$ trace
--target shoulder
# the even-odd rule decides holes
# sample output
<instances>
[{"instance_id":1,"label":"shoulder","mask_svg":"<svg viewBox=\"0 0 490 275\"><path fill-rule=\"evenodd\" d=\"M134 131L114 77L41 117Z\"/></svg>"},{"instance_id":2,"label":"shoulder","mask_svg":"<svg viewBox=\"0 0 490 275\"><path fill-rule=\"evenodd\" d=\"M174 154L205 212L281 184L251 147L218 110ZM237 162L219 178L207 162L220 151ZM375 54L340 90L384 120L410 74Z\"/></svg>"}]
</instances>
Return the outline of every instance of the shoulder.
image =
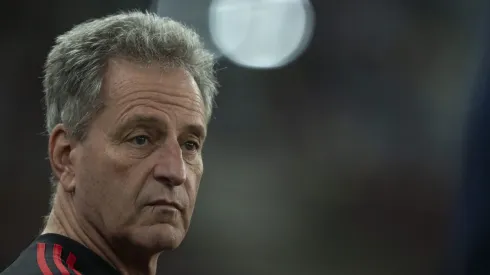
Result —
<instances>
[{"instance_id":1,"label":"shoulder","mask_svg":"<svg viewBox=\"0 0 490 275\"><path fill-rule=\"evenodd\" d=\"M39 242L35 242L22 252L18 258L6 269L0 273L0 275L66 275L68 274L80 275L82 274L73 269L73 265L69 263L70 258L66 259L63 258L63 251L61 245Z\"/></svg>"}]
</instances>

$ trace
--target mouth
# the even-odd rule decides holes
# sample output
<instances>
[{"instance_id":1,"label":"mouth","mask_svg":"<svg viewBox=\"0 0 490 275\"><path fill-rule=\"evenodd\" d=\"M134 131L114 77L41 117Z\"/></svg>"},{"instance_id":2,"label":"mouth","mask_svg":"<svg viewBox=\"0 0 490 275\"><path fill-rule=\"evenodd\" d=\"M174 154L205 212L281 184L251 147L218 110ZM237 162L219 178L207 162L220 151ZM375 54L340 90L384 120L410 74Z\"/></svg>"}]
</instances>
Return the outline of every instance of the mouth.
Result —
<instances>
[{"instance_id":1,"label":"mouth","mask_svg":"<svg viewBox=\"0 0 490 275\"><path fill-rule=\"evenodd\" d=\"M176 202L165 200L157 200L147 204L150 206L158 206L169 207L174 208L182 212L183 210L183 209L182 205Z\"/></svg>"}]
</instances>

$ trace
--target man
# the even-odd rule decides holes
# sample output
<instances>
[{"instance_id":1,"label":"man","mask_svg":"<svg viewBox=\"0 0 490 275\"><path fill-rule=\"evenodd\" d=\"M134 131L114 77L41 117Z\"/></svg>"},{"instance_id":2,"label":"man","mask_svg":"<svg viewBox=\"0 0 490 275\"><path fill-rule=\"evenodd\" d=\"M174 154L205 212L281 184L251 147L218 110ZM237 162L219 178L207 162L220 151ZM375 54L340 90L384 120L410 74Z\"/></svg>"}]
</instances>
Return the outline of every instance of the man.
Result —
<instances>
[{"instance_id":1,"label":"man","mask_svg":"<svg viewBox=\"0 0 490 275\"><path fill-rule=\"evenodd\" d=\"M160 253L177 248L188 231L203 170L202 150L216 92L213 56L204 49L197 34L177 22L151 14L131 11L80 24L57 38L56 43L48 56L45 68L44 86L46 109L46 127L49 134L49 158L52 170L54 192L51 211L41 235L1 274L44 274L155 274Z\"/></svg>"}]
</instances>

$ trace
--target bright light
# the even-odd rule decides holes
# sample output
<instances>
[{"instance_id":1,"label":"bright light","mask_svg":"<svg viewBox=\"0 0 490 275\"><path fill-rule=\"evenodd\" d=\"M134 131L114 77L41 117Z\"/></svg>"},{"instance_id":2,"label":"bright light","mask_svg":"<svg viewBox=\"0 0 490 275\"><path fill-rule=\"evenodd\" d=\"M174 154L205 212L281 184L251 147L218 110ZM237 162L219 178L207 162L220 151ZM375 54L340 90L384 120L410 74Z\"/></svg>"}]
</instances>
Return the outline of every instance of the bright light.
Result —
<instances>
[{"instance_id":1,"label":"bright light","mask_svg":"<svg viewBox=\"0 0 490 275\"><path fill-rule=\"evenodd\" d=\"M314 17L313 9L308 0L213 0L210 7L209 14L211 38L219 50L234 63L247 67L258 68L272 68L284 66L299 56L308 45L312 34Z\"/></svg>"}]
</instances>

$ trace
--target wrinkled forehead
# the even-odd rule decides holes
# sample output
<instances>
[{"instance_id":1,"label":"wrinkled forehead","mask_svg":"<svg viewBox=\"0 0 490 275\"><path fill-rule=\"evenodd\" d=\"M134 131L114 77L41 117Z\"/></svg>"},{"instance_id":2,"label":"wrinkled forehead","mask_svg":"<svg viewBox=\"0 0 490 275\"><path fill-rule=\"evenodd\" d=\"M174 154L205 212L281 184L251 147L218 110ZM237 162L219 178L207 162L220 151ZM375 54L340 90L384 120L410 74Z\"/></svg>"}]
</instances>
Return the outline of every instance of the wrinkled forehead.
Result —
<instances>
[{"instance_id":1,"label":"wrinkled forehead","mask_svg":"<svg viewBox=\"0 0 490 275\"><path fill-rule=\"evenodd\" d=\"M104 105L104 109L117 117L127 116L153 109L171 113L177 118L183 122L191 120L195 123L203 124L204 128L207 124L206 121L204 101L196 82L190 73L184 69L180 68L164 67L157 63L147 63L135 62L120 58L110 60L107 65L102 84L101 94Z\"/></svg>"},{"instance_id":2,"label":"wrinkled forehead","mask_svg":"<svg viewBox=\"0 0 490 275\"><path fill-rule=\"evenodd\" d=\"M109 86L109 88L117 88L117 84L126 81L139 82L152 82L156 84L161 84L165 86L173 86L176 88L183 88L193 92L200 96L202 95L195 80L191 73L183 67L177 64L158 62L159 61L149 62L145 62L124 58L117 58L110 58L107 63L103 79L103 85L112 85L116 84L115 86ZM111 90L109 89L110 93L115 92Z\"/></svg>"},{"instance_id":3,"label":"wrinkled forehead","mask_svg":"<svg viewBox=\"0 0 490 275\"><path fill-rule=\"evenodd\" d=\"M180 98L182 102L190 104L188 107L200 109L204 115L205 107L204 100L197 84L192 75L184 68L171 65L167 65L156 62L144 63L121 58L113 58L108 61L102 84L102 90L103 98L109 100L116 100L121 99L139 91L150 91L159 92L165 96L172 97L176 99Z\"/></svg>"}]
</instances>

